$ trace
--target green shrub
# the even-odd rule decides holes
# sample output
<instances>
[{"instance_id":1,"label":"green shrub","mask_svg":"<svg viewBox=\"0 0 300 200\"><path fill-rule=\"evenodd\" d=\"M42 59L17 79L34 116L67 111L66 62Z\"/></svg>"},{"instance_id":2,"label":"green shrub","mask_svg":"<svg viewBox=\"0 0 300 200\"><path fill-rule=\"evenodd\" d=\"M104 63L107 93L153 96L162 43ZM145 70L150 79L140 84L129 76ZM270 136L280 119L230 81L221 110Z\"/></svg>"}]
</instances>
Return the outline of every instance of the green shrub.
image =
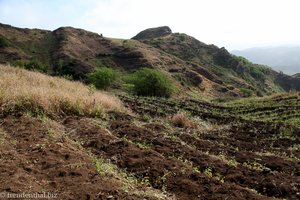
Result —
<instances>
[{"instance_id":1,"label":"green shrub","mask_svg":"<svg viewBox=\"0 0 300 200\"><path fill-rule=\"evenodd\" d=\"M159 70L152 69L146 68L142 68L131 75L127 81L127 82L132 84L134 85L133 90L137 95L148 96L170 97L173 92L174 92L175 88L175 87L172 81L168 78L166 74L165 74Z\"/></svg>"},{"instance_id":2,"label":"green shrub","mask_svg":"<svg viewBox=\"0 0 300 200\"><path fill-rule=\"evenodd\" d=\"M10 44L9 40L2 36L0 36L0 46L1 48L10 46Z\"/></svg>"},{"instance_id":3,"label":"green shrub","mask_svg":"<svg viewBox=\"0 0 300 200\"><path fill-rule=\"evenodd\" d=\"M122 89L126 91L127 92L132 92L134 88L134 85L130 83L125 83L122 85ZM125 78L126 80L126 77Z\"/></svg>"},{"instance_id":4,"label":"green shrub","mask_svg":"<svg viewBox=\"0 0 300 200\"><path fill-rule=\"evenodd\" d=\"M251 76L257 80L264 81L265 81L266 78L263 72L262 73L262 68L260 68L257 66L255 67L249 67L250 73Z\"/></svg>"},{"instance_id":5,"label":"green shrub","mask_svg":"<svg viewBox=\"0 0 300 200\"><path fill-rule=\"evenodd\" d=\"M57 64L54 67L54 72L58 75L62 76L66 75L68 76L72 76L73 80L86 80L87 78L88 71L88 67L82 62L79 60L73 59L73 58L69 60L58 60Z\"/></svg>"},{"instance_id":6,"label":"green shrub","mask_svg":"<svg viewBox=\"0 0 300 200\"><path fill-rule=\"evenodd\" d=\"M19 67L24 68L28 70L33 70L41 72L46 73L48 69L47 65L44 64L35 59L33 59L29 61L18 60L13 63L13 65Z\"/></svg>"},{"instance_id":7,"label":"green shrub","mask_svg":"<svg viewBox=\"0 0 300 200\"><path fill-rule=\"evenodd\" d=\"M245 97L249 97L253 95L253 91L249 89L243 88L241 88L240 91L243 95Z\"/></svg>"},{"instance_id":8,"label":"green shrub","mask_svg":"<svg viewBox=\"0 0 300 200\"><path fill-rule=\"evenodd\" d=\"M24 68L25 64L25 61L21 60L18 60L14 62L13 65L17 67Z\"/></svg>"},{"instance_id":9,"label":"green shrub","mask_svg":"<svg viewBox=\"0 0 300 200\"><path fill-rule=\"evenodd\" d=\"M93 72L88 75L88 79L90 83L94 84L97 88L102 89L106 89L111 86L112 82L116 80L117 76L117 72L114 70L110 68L104 67L100 67L102 68L98 68Z\"/></svg>"},{"instance_id":10,"label":"green shrub","mask_svg":"<svg viewBox=\"0 0 300 200\"><path fill-rule=\"evenodd\" d=\"M47 72L47 66L37 60L33 59L34 60L29 61L31 62L25 63L25 69L32 70L36 70L42 72Z\"/></svg>"}]
</instances>

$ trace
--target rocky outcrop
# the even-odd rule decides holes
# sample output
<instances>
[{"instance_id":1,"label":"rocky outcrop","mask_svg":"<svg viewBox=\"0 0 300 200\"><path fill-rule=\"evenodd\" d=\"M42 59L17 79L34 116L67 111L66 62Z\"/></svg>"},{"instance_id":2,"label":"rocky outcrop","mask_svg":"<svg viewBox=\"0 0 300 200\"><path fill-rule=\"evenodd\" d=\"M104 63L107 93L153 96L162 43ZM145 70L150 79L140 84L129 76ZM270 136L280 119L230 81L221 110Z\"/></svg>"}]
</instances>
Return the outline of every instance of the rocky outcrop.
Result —
<instances>
[{"instance_id":1,"label":"rocky outcrop","mask_svg":"<svg viewBox=\"0 0 300 200\"><path fill-rule=\"evenodd\" d=\"M167 26L161 26L163 27L150 28L143 31L139 33L134 37L131 39L139 40L150 39L159 37L163 37L172 34L172 33L171 29Z\"/></svg>"},{"instance_id":2,"label":"rocky outcrop","mask_svg":"<svg viewBox=\"0 0 300 200\"><path fill-rule=\"evenodd\" d=\"M113 60L117 65L118 66L123 66L121 67L127 70L131 70L143 67L152 67L151 63L146 59L142 52L137 49L125 48L121 50L115 53L114 53L112 58Z\"/></svg>"},{"instance_id":3,"label":"rocky outcrop","mask_svg":"<svg viewBox=\"0 0 300 200\"><path fill-rule=\"evenodd\" d=\"M194 86L199 86L203 81L203 79L199 74L194 71L186 71L185 74L186 77L189 82Z\"/></svg>"}]
</instances>

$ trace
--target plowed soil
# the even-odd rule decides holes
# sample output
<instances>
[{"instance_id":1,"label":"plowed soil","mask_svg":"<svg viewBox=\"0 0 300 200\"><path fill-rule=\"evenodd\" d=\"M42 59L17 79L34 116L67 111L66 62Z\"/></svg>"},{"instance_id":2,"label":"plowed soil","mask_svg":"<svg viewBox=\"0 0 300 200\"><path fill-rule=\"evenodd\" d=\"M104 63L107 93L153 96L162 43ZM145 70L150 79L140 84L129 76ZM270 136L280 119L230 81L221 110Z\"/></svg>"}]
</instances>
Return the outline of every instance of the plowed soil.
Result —
<instances>
[{"instance_id":1,"label":"plowed soil","mask_svg":"<svg viewBox=\"0 0 300 200\"><path fill-rule=\"evenodd\" d=\"M294 129L285 135L270 123L238 119L233 116L218 116L212 113L196 111L193 116L203 117L211 123L211 128L204 128L199 125L195 128L179 128L172 125L166 116L174 114L176 110L166 106L164 111L154 110L147 103L140 105L126 99L125 104L133 111L132 115L110 112L105 119L88 118L81 116L69 116L58 119L50 119L26 115L14 116L3 116L0 120L0 191L9 193L36 192L46 191L56 193L58 199L178 199L182 200L199 199L300 199L300 154L297 148L300 142L300 134L299 129ZM128 192L124 185L123 180L116 176L100 173L94 161L95 157L100 158L115 166L123 172L137 179L140 185L134 187L136 192ZM143 195L145 190L152 191L152 195ZM145 118L146 114L150 116L150 120Z\"/></svg>"}]
</instances>

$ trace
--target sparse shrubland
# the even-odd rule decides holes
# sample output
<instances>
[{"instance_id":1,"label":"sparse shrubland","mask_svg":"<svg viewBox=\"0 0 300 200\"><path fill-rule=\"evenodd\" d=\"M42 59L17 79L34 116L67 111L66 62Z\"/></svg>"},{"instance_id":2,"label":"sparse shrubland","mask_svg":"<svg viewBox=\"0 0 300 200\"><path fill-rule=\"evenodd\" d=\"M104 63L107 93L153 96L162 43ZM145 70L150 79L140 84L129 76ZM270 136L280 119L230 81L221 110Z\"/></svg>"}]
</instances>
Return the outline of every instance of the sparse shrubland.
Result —
<instances>
[{"instance_id":1,"label":"sparse shrubland","mask_svg":"<svg viewBox=\"0 0 300 200\"><path fill-rule=\"evenodd\" d=\"M103 92L91 90L80 82L72 82L62 78L52 77L35 72L27 71L23 69L0 65L0 101L1 113L13 113L21 111L28 111L36 113L42 113L53 116L57 115L72 114L95 116L103 114L107 110L123 110L122 103L117 98Z\"/></svg>"}]
</instances>

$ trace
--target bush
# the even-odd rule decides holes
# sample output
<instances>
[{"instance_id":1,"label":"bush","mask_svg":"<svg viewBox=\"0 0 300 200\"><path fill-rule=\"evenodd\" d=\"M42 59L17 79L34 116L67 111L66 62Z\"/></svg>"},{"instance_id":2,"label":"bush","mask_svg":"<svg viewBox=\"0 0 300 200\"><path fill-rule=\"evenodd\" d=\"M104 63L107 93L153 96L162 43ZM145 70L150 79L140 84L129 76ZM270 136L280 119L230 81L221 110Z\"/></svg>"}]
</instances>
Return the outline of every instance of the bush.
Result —
<instances>
[{"instance_id":1,"label":"bush","mask_svg":"<svg viewBox=\"0 0 300 200\"><path fill-rule=\"evenodd\" d=\"M19 67L24 68L28 70L37 71L41 72L46 73L48 69L48 67L44 64L35 59L30 60L32 61L28 61L18 60L13 63L13 65Z\"/></svg>"},{"instance_id":2,"label":"bush","mask_svg":"<svg viewBox=\"0 0 300 200\"><path fill-rule=\"evenodd\" d=\"M25 69L30 70L35 70L46 73L47 71L47 66L40 62L34 59L29 62L25 64Z\"/></svg>"},{"instance_id":3,"label":"bush","mask_svg":"<svg viewBox=\"0 0 300 200\"><path fill-rule=\"evenodd\" d=\"M100 67L102 68L98 68L93 72L88 75L89 82L95 85L97 88L102 89L106 89L111 86L112 82L116 80L117 76L117 72L114 70L110 68L104 67Z\"/></svg>"},{"instance_id":4,"label":"bush","mask_svg":"<svg viewBox=\"0 0 300 200\"><path fill-rule=\"evenodd\" d=\"M0 46L1 48L10 46L10 44L9 40L2 36L0 36Z\"/></svg>"},{"instance_id":5,"label":"bush","mask_svg":"<svg viewBox=\"0 0 300 200\"><path fill-rule=\"evenodd\" d=\"M262 73L262 68L256 67L250 67L250 75L257 80L264 81L266 80L266 78L263 72Z\"/></svg>"},{"instance_id":6,"label":"bush","mask_svg":"<svg viewBox=\"0 0 300 200\"><path fill-rule=\"evenodd\" d=\"M186 114L181 112L179 113L178 113L172 116L171 121L172 124L177 127L184 128L195 128L196 126L196 124L190 120Z\"/></svg>"},{"instance_id":7,"label":"bush","mask_svg":"<svg viewBox=\"0 0 300 200\"><path fill-rule=\"evenodd\" d=\"M25 64L25 61L21 60L18 60L14 62L13 65L14 66L22 68L24 68Z\"/></svg>"},{"instance_id":8,"label":"bush","mask_svg":"<svg viewBox=\"0 0 300 200\"><path fill-rule=\"evenodd\" d=\"M87 76L90 71L89 70L89 66L82 62L78 60L74 59L69 59L71 60L59 60L55 66L54 67L54 72L58 75L62 76L64 75L73 76L71 77L75 80L87 80Z\"/></svg>"},{"instance_id":9,"label":"bush","mask_svg":"<svg viewBox=\"0 0 300 200\"><path fill-rule=\"evenodd\" d=\"M168 78L166 74L165 74L159 70L152 69L146 68L142 68L134 73L129 77L128 82L129 83L134 85L133 90L137 95L148 96L170 97L173 92L174 92L175 88L173 82Z\"/></svg>"},{"instance_id":10,"label":"bush","mask_svg":"<svg viewBox=\"0 0 300 200\"><path fill-rule=\"evenodd\" d=\"M240 88L240 91L244 97L249 97L253 95L253 91L249 89L244 88Z\"/></svg>"}]
</instances>

